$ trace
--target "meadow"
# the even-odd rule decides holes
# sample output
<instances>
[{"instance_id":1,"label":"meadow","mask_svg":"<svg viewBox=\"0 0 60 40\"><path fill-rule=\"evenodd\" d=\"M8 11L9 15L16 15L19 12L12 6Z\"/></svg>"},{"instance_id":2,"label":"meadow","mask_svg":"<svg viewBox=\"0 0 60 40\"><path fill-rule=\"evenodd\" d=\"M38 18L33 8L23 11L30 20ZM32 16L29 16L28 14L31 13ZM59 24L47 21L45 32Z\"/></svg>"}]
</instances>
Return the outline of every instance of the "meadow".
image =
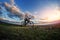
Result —
<instances>
[{"instance_id":1,"label":"meadow","mask_svg":"<svg viewBox=\"0 0 60 40\"><path fill-rule=\"evenodd\" d=\"M0 40L60 40L60 28L58 27L57 26L60 26L60 25L58 25L56 26L56 25L52 27L53 26L47 25L49 26L45 25L47 26L26 26L14 25L2 23L0 23Z\"/></svg>"}]
</instances>

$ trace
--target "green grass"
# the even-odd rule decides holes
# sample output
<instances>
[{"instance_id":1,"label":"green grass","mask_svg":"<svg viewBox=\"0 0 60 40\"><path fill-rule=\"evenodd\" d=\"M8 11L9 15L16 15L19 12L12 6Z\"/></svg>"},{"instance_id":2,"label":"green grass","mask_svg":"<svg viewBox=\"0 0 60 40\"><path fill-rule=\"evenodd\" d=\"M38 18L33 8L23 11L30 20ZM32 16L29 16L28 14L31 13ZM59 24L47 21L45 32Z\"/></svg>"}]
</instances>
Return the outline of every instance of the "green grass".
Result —
<instances>
[{"instance_id":1,"label":"green grass","mask_svg":"<svg viewBox=\"0 0 60 40\"><path fill-rule=\"evenodd\" d=\"M23 27L15 25L10 25L4 24L0 24L0 40L60 40L60 30L59 32L60 28L53 28L51 29L39 26L40 27L32 27L34 28L30 27L27 27L23 26Z\"/></svg>"}]
</instances>

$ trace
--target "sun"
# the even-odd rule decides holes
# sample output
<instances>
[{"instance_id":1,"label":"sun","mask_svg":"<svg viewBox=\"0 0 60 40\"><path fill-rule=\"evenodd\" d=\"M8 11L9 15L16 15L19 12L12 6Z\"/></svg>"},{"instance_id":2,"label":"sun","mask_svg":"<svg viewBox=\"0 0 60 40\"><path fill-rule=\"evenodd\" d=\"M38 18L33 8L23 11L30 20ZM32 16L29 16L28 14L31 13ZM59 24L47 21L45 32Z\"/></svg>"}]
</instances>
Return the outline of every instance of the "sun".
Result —
<instances>
[{"instance_id":1,"label":"sun","mask_svg":"<svg viewBox=\"0 0 60 40\"><path fill-rule=\"evenodd\" d=\"M56 14L49 15L46 20L49 22L60 20L60 13L56 13Z\"/></svg>"},{"instance_id":2,"label":"sun","mask_svg":"<svg viewBox=\"0 0 60 40\"><path fill-rule=\"evenodd\" d=\"M52 22L55 21L60 20L60 10L59 12L58 8L49 8L45 9L43 13L44 13L42 17L48 22Z\"/></svg>"}]
</instances>

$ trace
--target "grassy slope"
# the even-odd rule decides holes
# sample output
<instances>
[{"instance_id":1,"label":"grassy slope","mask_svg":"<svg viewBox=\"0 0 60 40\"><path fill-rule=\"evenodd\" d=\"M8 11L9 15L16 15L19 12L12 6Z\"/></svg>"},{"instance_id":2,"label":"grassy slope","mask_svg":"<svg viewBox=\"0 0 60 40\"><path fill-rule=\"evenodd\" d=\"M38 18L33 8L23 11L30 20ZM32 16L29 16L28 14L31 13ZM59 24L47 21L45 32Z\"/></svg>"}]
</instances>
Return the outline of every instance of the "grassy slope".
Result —
<instances>
[{"instance_id":1,"label":"grassy slope","mask_svg":"<svg viewBox=\"0 0 60 40\"><path fill-rule=\"evenodd\" d=\"M24 27L26 26L23 27L14 25L6 24L0 24L0 40L60 40L60 30L59 32L60 28L47 28L39 26L37 27L32 28L30 27ZM50 27L49 25L48 27Z\"/></svg>"}]
</instances>

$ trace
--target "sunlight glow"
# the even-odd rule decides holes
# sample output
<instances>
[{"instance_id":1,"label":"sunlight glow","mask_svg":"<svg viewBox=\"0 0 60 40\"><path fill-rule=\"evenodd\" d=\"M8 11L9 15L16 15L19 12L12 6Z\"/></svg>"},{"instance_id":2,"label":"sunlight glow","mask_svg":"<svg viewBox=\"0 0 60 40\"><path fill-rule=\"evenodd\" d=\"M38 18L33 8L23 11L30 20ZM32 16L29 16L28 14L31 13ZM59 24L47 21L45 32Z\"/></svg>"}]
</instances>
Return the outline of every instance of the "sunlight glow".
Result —
<instances>
[{"instance_id":1,"label":"sunlight glow","mask_svg":"<svg viewBox=\"0 0 60 40\"><path fill-rule=\"evenodd\" d=\"M55 4L51 4L51 5L44 7L42 10L38 11L40 12L36 14L36 15L37 20L41 21L40 20L47 22L51 22L55 21L60 20L60 12L59 7L56 3L56 6Z\"/></svg>"},{"instance_id":2,"label":"sunlight glow","mask_svg":"<svg viewBox=\"0 0 60 40\"><path fill-rule=\"evenodd\" d=\"M58 8L53 8L55 9L51 8L47 8L49 9L46 9L44 13L45 13L44 16L45 20L47 20L49 22L60 20L60 10L59 12Z\"/></svg>"}]
</instances>

